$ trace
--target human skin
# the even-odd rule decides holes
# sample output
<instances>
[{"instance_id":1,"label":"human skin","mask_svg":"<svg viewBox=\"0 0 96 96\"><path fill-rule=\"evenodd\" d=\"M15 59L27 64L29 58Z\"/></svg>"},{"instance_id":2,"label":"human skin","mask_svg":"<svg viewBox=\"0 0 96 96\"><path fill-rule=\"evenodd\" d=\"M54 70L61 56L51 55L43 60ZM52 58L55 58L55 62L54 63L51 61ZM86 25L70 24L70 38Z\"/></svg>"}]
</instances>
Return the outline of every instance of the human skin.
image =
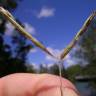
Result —
<instances>
[{"instance_id":1,"label":"human skin","mask_svg":"<svg viewBox=\"0 0 96 96\"><path fill-rule=\"evenodd\" d=\"M0 96L61 96L60 89L60 81L58 76L47 74L37 74L21 73L14 73L16 74L12 74L4 77L0 79ZM78 93L78 92L72 83L66 79L62 78L63 90L63 96L81 96Z\"/></svg>"}]
</instances>

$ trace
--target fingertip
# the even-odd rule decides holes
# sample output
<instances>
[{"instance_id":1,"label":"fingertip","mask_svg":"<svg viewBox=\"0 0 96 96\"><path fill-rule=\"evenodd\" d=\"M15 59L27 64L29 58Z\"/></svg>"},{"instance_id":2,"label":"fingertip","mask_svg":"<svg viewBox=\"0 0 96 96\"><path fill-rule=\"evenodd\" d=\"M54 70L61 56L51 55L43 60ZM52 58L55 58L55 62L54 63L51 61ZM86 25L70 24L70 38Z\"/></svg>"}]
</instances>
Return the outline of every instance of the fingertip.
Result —
<instances>
[{"instance_id":1,"label":"fingertip","mask_svg":"<svg viewBox=\"0 0 96 96\"><path fill-rule=\"evenodd\" d=\"M60 77L54 75L46 74L44 74L40 75L44 77L38 82L38 83L36 87L37 87L35 92L37 93L34 95L39 96L61 96L60 89L61 84L60 83ZM62 78L62 87L64 95L64 96L79 96L79 94L77 90L73 84L68 80L64 78ZM69 94L73 94L74 95L69 95ZM68 95L67 94L68 91Z\"/></svg>"},{"instance_id":2,"label":"fingertip","mask_svg":"<svg viewBox=\"0 0 96 96\"><path fill-rule=\"evenodd\" d=\"M61 96L60 91L60 77L56 76L57 75L43 74L29 74L21 73L17 74L18 73L10 75L4 77L4 79L3 77L1 82L1 78L0 81L0 96L6 96L1 94L5 93L3 91L3 87L2 87L3 85L7 85L5 86L4 87L4 89L8 90L6 92L9 94L9 93L12 94L18 93L19 94L26 94L24 95L19 95L22 96ZM68 80L64 78L62 78L62 85L63 85L62 87L64 92L63 92L64 94L68 93L77 94L77 91L74 85ZM69 95L70 96L80 96L78 95ZM68 96L68 95L64 95L64 96ZM3 80L5 82L2 82ZM5 88L6 86L8 87L6 88ZM13 95L12 95L11 96L15 96ZM9 96L11 95L7 95ZM31 95L32 94L34 95Z\"/></svg>"}]
</instances>

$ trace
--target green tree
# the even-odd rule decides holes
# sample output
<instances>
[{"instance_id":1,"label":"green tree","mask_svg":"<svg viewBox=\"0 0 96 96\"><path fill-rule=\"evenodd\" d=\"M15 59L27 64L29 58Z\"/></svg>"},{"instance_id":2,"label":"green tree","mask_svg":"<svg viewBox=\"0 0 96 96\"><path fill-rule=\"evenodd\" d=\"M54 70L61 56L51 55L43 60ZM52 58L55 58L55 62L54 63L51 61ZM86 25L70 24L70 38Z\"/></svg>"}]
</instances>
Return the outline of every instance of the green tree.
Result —
<instances>
[{"instance_id":1,"label":"green tree","mask_svg":"<svg viewBox=\"0 0 96 96\"><path fill-rule=\"evenodd\" d=\"M77 47L78 45L79 47L75 52L75 57L77 58L81 58L80 61L81 59L82 63L87 63L87 65L86 64L86 68L88 68L89 71L90 69L95 67L96 69L96 20L94 19L92 23L89 27L87 31L86 33L85 31L85 33L81 39L78 43ZM96 73L95 71L94 75ZM89 66L91 67L87 67L88 66ZM94 71L93 69L92 72Z\"/></svg>"},{"instance_id":2,"label":"green tree","mask_svg":"<svg viewBox=\"0 0 96 96\"><path fill-rule=\"evenodd\" d=\"M9 43L5 42L6 36L5 37L6 26L7 20L0 15L0 77L13 73L22 72L27 72L26 62L26 58L27 54L32 47L33 49L33 46L32 45L27 43L28 42L22 35L18 33L16 29L15 28L13 33L14 33L11 37L10 35L11 43L12 44L7 44ZM18 5L18 4L20 0L0 0L0 5L12 12L13 11L15 10ZM16 21L24 27L20 22L19 20Z\"/></svg>"},{"instance_id":3,"label":"green tree","mask_svg":"<svg viewBox=\"0 0 96 96\"><path fill-rule=\"evenodd\" d=\"M77 64L78 65L74 65L66 69L68 70L66 70L68 77L68 79L72 81L73 82L75 82L75 77L82 74L82 67L81 66Z\"/></svg>"},{"instance_id":4,"label":"green tree","mask_svg":"<svg viewBox=\"0 0 96 96\"><path fill-rule=\"evenodd\" d=\"M39 73L48 73L49 71L49 67L48 69L47 64L40 64L39 69Z\"/></svg>"},{"instance_id":5,"label":"green tree","mask_svg":"<svg viewBox=\"0 0 96 96\"><path fill-rule=\"evenodd\" d=\"M13 10L17 8L16 7L18 6L19 1L22 1L20 0L0 0L0 6L2 6L7 9L9 10Z\"/></svg>"},{"instance_id":6,"label":"green tree","mask_svg":"<svg viewBox=\"0 0 96 96\"><path fill-rule=\"evenodd\" d=\"M75 53L74 56L74 57L78 59L79 58L80 59L78 63L82 65L84 65L84 67L82 67L82 72L79 74L84 75L89 75L90 77L94 75L96 75L96 70L95 72L96 68L96 19L94 19L87 30L78 43L78 44L76 45L80 47L78 48L77 49L74 53ZM93 85L96 85L96 82L91 82L95 84Z\"/></svg>"},{"instance_id":7,"label":"green tree","mask_svg":"<svg viewBox=\"0 0 96 96\"><path fill-rule=\"evenodd\" d=\"M59 75L59 65L60 64L56 63L54 64L50 67L49 68L49 73L56 75L60 76ZM65 69L64 66L62 66L61 71L62 77L67 78L67 74Z\"/></svg>"}]
</instances>

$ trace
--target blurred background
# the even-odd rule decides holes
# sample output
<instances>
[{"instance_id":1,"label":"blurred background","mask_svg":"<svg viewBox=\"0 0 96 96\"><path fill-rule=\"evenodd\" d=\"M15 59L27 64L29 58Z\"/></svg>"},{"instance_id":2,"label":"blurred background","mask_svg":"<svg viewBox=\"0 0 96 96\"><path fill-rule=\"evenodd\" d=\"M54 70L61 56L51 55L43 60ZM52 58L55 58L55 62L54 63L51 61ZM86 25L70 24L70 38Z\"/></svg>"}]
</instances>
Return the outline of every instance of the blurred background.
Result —
<instances>
[{"instance_id":1,"label":"blurred background","mask_svg":"<svg viewBox=\"0 0 96 96\"><path fill-rule=\"evenodd\" d=\"M33 36L37 38L40 42L44 44L49 51L56 55L61 53L63 48L65 48L71 41L75 35L82 26L84 22L91 13L96 10L96 1L94 0L78 0L80 1L74 0L72 1L66 0L17 0L0 0L0 5L9 11L13 14L17 22L28 32ZM59 64L57 60L55 60L51 57L43 52L33 44L30 40L26 39L23 35L18 32L17 29L12 26L10 22L0 15L0 77L6 76L6 75L14 73L18 73L22 72L29 73L48 73L52 74L59 75L59 71L58 66ZM62 76L70 80L74 83L82 95L83 96L96 96L96 18L94 18L94 19L90 25L87 30L80 39L76 45L66 57L64 60L62 68Z\"/></svg>"}]
</instances>

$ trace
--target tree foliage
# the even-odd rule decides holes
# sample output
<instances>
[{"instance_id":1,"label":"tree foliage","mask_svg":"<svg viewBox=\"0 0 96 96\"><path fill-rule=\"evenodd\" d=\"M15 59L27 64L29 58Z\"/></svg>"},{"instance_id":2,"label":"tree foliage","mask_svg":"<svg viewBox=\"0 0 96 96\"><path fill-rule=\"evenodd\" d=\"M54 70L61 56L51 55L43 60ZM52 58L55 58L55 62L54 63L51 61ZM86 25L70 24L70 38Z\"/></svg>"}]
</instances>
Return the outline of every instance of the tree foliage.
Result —
<instances>
[{"instance_id":1,"label":"tree foliage","mask_svg":"<svg viewBox=\"0 0 96 96\"><path fill-rule=\"evenodd\" d=\"M6 25L8 22L7 20L0 15L0 77L13 73L22 72L27 72L26 62L26 58L27 54L32 47L33 49L33 46L32 45L27 43L28 42L25 37L24 37L20 34L18 33L17 29L15 29L13 30L13 34L11 36L7 36L5 35L6 29ZM18 4L20 0L0 0L0 5L12 12L13 11L15 10L18 5ZM16 21L24 27L20 22L19 20ZM12 42L8 43L10 39L10 41ZM8 40L5 39L9 38L8 39Z\"/></svg>"},{"instance_id":2,"label":"tree foliage","mask_svg":"<svg viewBox=\"0 0 96 96\"><path fill-rule=\"evenodd\" d=\"M95 75L96 77L96 70L95 72L96 68L96 17L92 22L89 27L85 33L81 38L80 40L76 46L77 47L75 51L73 56L77 59L79 59L79 62L77 62L81 65L83 65L82 67L78 65L74 66L74 68L71 67L68 71L72 73L73 73L74 78L77 74L84 76L87 75L87 76L91 76L90 77ZM96 82L94 81L90 82L91 85L94 86L92 85L96 86Z\"/></svg>"},{"instance_id":3,"label":"tree foliage","mask_svg":"<svg viewBox=\"0 0 96 96\"><path fill-rule=\"evenodd\" d=\"M59 64L57 63L53 64L49 69L49 73L56 75L60 76L58 75L60 75L59 72ZM65 69L64 66L62 66L61 71L62 77L67 78L67 74Z\"/></svg>"},{"instance_id":4,"label":"tree foliage","mask_svg":"<svg viewBox=\"0 0 96 96\"><path fill-rule=\"evenodd\" d=\"M90 75L92 72L92 76L94 74L96 74L96 71L95 73L93 69L96 68L96 20L95 18L89 27L87 31L86 33L85 31L85 33L81 39L78 43L79 48L75 51L75 57L78 58L82 58L80 60L84 62L82 62L83 64L87 63L86 67L85 65L86 69L85 67L86 71L90 70Z\"/></svg>"},{"instance_id":5,"label":"tree foliage","mask_svg":"<svg viewBox=\"0 0 96 96\"><path fill-rule=\"evenodd\" d=\"M79 65L74 65L70 67L66 70L66 71L68 75L68 79L72 81L73 82L77 81L75 79L75 77L82 74L82 67Z\"/></svg>"}]
</instances>

